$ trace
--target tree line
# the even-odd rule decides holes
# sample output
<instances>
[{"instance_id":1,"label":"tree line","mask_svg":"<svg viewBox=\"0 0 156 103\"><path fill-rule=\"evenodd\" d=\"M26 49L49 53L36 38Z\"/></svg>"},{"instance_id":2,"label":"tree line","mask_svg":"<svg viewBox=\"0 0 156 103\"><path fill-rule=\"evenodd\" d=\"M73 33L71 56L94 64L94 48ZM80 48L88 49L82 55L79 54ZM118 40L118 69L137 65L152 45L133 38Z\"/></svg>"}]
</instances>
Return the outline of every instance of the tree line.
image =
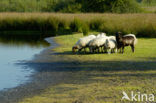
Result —
<instances>
[{"instance_id":1,"label":"tree line","mask_svg":"<svg viewBox=\"0 0 156 103\"><path fill-rule=\"evenodd\" d=\"M155 3L156 5L156 1L154 0L0 0L0 12L60 12L71 13L88 12L105 12L122 13L126 13L141 12L141 7L140 9L139 3L142 4L147 4L149 5Z\"/></svg>"}]
</instances>

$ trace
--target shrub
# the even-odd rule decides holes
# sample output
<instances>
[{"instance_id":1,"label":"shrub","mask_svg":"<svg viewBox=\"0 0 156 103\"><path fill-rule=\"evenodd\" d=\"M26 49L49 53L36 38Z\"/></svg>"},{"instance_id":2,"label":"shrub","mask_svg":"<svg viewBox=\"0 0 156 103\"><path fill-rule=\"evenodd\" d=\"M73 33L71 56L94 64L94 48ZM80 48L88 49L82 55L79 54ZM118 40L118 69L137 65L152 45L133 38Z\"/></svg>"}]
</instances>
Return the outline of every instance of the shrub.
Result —
<instances>
[{"instance_id":1,"label":"shrub","mask_svg":"<svg viewBox=\"0 0 156 103\"><path fill-rule=\"evenodd\" d=\"M84 12L111 12L120 13L139 12L140 10L139 6L135 0L85 0L83 3L83 4L82 8Z\"/></svg>"},{"instance_id":2,"label":"shrub","mask_svg":"<svg viewBox=\"0 0 156 103\"><path fill-rule=\"evenodd\" d=\"M140 9L136 1L134 0L114 0L113 2L112 0L111 7L111 11L117 13L128 13L141 12L141 7Z\"/></svg>"},{"instance_id":3,"label":"shrub","mask_svg":"<svg viewBox=\"0 0 156 103\"><path fill-rule=\"evenodd\" d=\"M89 26L85 23L84 25L83 23L82 30L84 36L88 35L89 31Z\"/></svg>"}]
</instances>

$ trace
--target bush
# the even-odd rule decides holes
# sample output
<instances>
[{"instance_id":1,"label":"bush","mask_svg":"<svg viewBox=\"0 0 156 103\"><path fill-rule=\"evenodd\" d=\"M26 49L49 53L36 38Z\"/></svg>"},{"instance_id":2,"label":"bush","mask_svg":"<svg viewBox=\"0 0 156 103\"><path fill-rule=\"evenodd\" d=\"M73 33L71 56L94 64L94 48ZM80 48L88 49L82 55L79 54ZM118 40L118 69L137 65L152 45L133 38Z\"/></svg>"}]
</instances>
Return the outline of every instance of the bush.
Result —
<instances>
[{"instance_id":1,"label":"bush","mask_svg":"<svg viewBox=\"0 0 156 103\"><path fill-rule=\"evenodd\" d=\"M128 13L141 12L141 7L140 9L136 1L134 0L113 0L115 1L111 3L111 11L117 13Z\"/></svg>"},{"instance_id":2,"label":"bush","mask_svg":"<svg viewBox=\"0 0 156 103\"><path fill-rule=\"evenodd\" d=\"M85 0L83 3L83 4L82 8L84 12L108 12L123 13L127 13L131 12L129 13L135 12L139 12L140 10L139 6L135 0Z\"/></svg>"},{"instance_id":3,"label":"bush","mask_svg":"<svg viewBox=\"0 0 156 103\"><path fill-rule=\"evenodd\" d=\"M88 35L89 31L89 26L85 23L84 25L83 23L82 31L84 36Z\"/></svg>"},{"instance_id":4,"label":"bush","mask_svg":"<svg viewBox=\"0 0 156 103\"><path fill-rule=\"evenodd\" d=\"M138 12L138 6L136 2L136 0L0 0L0 11L3 12L66 12L70 13L85 12L115 12L119 13L128 12ZM155 0L142 0L142 3L145 4L150 4L150 5L154 3L156 4Z\"/></svg>"}]
</instances>

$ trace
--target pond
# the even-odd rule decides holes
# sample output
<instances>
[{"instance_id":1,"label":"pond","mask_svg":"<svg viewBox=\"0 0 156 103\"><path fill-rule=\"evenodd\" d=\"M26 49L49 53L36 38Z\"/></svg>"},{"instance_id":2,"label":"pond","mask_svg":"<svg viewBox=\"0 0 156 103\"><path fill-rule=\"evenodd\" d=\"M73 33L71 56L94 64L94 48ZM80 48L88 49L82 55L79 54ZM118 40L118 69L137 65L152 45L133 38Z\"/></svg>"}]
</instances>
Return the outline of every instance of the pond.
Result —
<instances>
[{"instance_id":1,"label":"pond","mask_svg":"<svg viewBox=\"0 0 156 103\"><path fill-rule=\"evenodd\" d=\"M15 87L21 84L25 83L29 81L29 76L34 72L30 68L26 66L18 65L17 63L27 60L31 60L35 54L39 54L45 47L49 46L43 38L40 38L36 36L22 36L17 37L13 36L14 37L8 36L10 37L0 37L0 90L4 90L6 89Z\"/></svg>"}]
</instances>

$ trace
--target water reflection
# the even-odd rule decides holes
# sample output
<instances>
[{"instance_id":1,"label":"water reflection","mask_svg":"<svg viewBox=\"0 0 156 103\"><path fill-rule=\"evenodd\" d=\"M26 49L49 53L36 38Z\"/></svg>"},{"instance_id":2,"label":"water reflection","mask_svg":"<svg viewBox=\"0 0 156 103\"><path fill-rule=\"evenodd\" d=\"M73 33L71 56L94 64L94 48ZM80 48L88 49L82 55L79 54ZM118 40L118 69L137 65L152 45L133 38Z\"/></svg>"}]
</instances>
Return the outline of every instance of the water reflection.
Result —
<instances>
[{"instance_id":1,"label":"water reflection","mask_svg":"<svg viewBox=\"0 0 156 103\"><path fill-rule=\"evenodd\" d=\"M4 37L6 36L1 36L0 39L0 90L2 90L5 88L12 88L18 86L18 85L23 83L27 81L29 76L34 71L30 69L30 68L19 65L14 65L20 60L28 60L32 59L32 58L34 54L38 54L46 47L50 45L46 42L45 42L43 38L35 36L16 36L12 36Z\"/></svg>"},{"instance_id":2,"label":"water reflection","mask_svg":"<svg viewBox=\"0 0 156 103\"><path fill-rule=\"evenodd\" d=\"M46 42L45 42L44 38L47 36L33 35L0 35L0 43L4 45L18 46L27 45L36 47L40 46L39 47L42 45L43 46L48 46L50 45Z\"/></svg>"}]
</instances>

